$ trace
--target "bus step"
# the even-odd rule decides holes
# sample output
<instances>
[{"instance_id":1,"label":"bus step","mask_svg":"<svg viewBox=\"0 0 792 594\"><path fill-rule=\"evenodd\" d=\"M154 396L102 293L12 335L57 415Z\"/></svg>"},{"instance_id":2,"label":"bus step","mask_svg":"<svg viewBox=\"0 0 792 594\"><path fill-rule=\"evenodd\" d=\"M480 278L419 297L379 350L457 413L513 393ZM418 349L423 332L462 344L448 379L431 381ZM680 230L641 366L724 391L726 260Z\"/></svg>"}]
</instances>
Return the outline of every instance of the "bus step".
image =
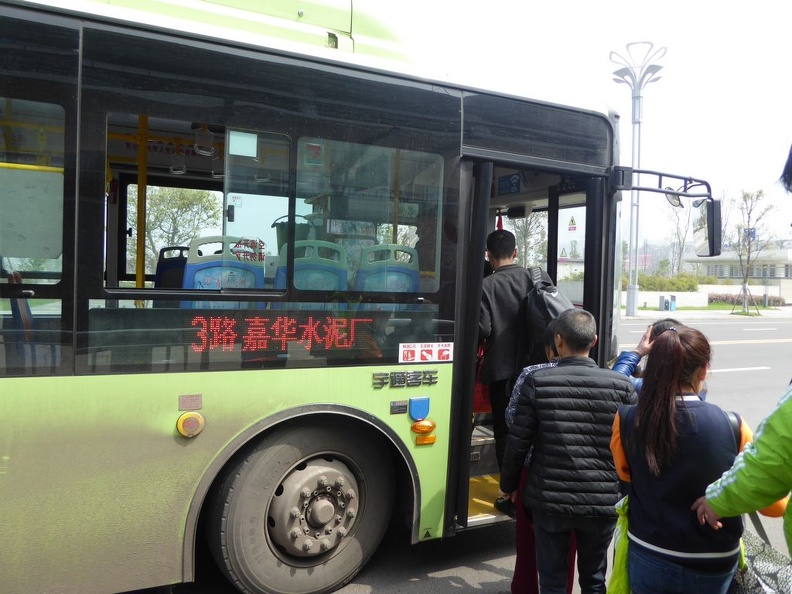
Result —
<instances>
[{"instance_id":1,"label":"bus step","mask_svg":"<svg viewBox=\"0 0 792 594\"><path fill-rule=\"evenodd\" d=\"M478 426L474 428L473 434L471 438L470 461L470 477L499 473L495 454L495 447L491 429L487 427Z\"/></svg>"},{"instance_id":2,"label":"bus step","mask_svg":"<svg viewBox=\"0 0 792 594\"><path fill-rule=\"evenodd\" d=\"M497 471L493 474L482 475L470 478L469 485L468 518L468 528L472 528L511 520L510 516L500 513L494 506L494 502L499 493L499 475Z\"/></svg>"}]
</instances>

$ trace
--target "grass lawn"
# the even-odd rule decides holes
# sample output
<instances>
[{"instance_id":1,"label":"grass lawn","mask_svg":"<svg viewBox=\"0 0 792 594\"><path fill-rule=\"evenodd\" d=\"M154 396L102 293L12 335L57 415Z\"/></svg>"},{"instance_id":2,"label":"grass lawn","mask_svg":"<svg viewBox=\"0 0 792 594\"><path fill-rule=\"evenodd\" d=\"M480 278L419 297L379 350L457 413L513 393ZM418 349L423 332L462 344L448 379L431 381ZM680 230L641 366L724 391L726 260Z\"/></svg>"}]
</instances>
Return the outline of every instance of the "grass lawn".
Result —
<instances>
[{"instance_id":1,"label":"grass lawn","mask_svg":"<svg viewBox=\"0 0 792 594\"><path fill-rule=\"evenodd\" d=\"M757 315L757 307L759 312L775 310L779 307L765 307L759 304L755 305L749 305L749 313L745 314L742 310L742 306L724 303L711 303L704 307L676 307L676 311L722 311L731 312L737 315ZM641 311L652 311L674 313L667 310L660 310L656 307L637 307ZM622 306L622 311L626 310L626 306Z\"/></svg>"}]
</instances>

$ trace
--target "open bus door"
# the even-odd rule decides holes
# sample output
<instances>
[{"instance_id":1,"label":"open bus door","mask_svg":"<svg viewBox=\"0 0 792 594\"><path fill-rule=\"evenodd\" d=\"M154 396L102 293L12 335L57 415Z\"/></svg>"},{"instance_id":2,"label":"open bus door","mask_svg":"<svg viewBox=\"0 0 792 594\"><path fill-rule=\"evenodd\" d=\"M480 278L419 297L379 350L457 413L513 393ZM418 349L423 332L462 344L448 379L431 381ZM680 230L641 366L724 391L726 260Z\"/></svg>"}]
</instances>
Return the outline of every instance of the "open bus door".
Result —
<instances>
[{"instance_id":1,"label":"open bus door","mask_svg":"<svg viewBox=\"0 0 792 594\"><path fill-rule=\"evenodd\" d=\"M459 465L457 477L456 524L457 528L469 528L509 520L493 506L499 491L499 474L494 452L494 439L491 427L491 411L484 387L478 380L477 359L479 304L486 237L494 224L494 213L509 213L511 218L525 217L533 212L546 214L546 261L540 263L574 304L595 313L602 336L616 335L620 303L614 288L620 285L615 247L617 240L605 238L616 233L614 213L620 191L633 189L653 193L662 193L672 207L678 207L681 199L686 197L695 211L693 223L693 243L698 256L712 256L720 253L720 203L712 198L707 181L652 171L614 167L608 177L592 176L585 173L560 173L521 168L499 163L482 163L471 167L472 206L468 209L470 236L462 286L466 287L460 339L463 347L458 357L457 381L464 384L467 419L473 425L469 447L459 444L462 454L455 463ZM616 344L608 339L593 356L601 366L615 354ZM514 174L520 177L520 192L510 195L500 189ZM633 185L633 173L654 181L643 185ZM671 190L669 183L680 187Z\"/></svg>"},{"instance_id":2,"label":"open bus door","mask_svg":"<svg viewBox=\"0 0 792 594\"><path fill-rule=\"evenodd\" d=\"M598 318L606 317L599 309L607 306L599 296L608 281L601 278L602 264L600 256L586 256L586 218L604 219L591 211L605 208L606 180L583 174L565 174L513 166L505 163L488 163L474 167L474 215L471 224L471 242L480 237L479 252L471 255L468 270L468 294L480 296L469 306L475 309L473 326L477 335L484 247L488 233L492 231L498 216L506 215L509 219L525 219L534 212L542 219L546 234L545 260L537 263L556 280L562 271L568 272L570 264L566 246L571 241L579 253L577 262L573 263L582 272L585 260L589 269L589 290L585 291L582 273L577 280L566 282L565 293L578 306L584 306L584 295L588 292L588 307L599 312ZM466 490L466 514L459 514L461 527L472 527L510 520L492 505L499 494L499 471L496 458L491 409L486 386L478 380L478 355L474 363L464 363L476 371L472 391L472 431L469 451L467 485L460 485L460 491ZM570 233L569 221L577 221L577 235ZM527 266L524 253L520 260L521 265ZM476 273L480 278L473 282Z\"/></svg>"}]
</instances>

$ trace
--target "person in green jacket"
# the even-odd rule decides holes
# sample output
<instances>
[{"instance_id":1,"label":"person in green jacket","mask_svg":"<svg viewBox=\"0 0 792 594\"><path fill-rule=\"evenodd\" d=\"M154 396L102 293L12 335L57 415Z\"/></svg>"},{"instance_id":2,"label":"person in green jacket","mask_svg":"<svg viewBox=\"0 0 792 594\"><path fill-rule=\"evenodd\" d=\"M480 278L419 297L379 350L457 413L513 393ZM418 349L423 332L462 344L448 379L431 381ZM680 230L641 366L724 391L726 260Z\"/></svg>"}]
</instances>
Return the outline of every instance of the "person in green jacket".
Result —
<instances>
[{"instance_id":1,"label":"person in green jacket","mask_svg":"<svg viewBox=\"0 0 792 594\"><path fill-rule=\"evenodd\" d=\"M715 530L722 527L718 519L758 510L784 497L788 498L792 485L792 380L786 392L770 415L760 423L754 441L748 444L737 457L731 469L727 470L718 480L708 486L704 496L697 499L691 507L696 513L698 521L703 525L705 521ZM787 191L792 193L792 146L779 180ZM785 539L791 556L792 554L792 508L787 507L783 514Z\"/></svg>"},{"instance_id":2,"label":"person in green jacket","mask_svg":"<svg viewBox=\"0 0 792 594\"><path fill-rule=\"evenodd\" d=\"M697 518L702 525L706 522L714 529L721 529L720 518L735 516L764 508L789 495L792 488L792 382L776 407L760 424L753 442L746 445L733 464L718 480L708 486L704 496L696 500L691 508L696 512ZM784 513L784 531L788 549L792 555L792 507L786 506Z\"/></svg>"}]
</instances>

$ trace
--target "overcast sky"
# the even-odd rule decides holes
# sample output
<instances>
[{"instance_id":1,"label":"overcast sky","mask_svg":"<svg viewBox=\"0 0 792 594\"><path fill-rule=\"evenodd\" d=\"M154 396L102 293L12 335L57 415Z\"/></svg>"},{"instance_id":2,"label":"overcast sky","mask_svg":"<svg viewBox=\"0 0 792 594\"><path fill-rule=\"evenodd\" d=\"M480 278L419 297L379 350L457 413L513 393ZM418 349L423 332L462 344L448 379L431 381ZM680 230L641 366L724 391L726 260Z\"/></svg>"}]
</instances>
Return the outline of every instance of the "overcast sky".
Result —
<instances>
[{"instance_id":1,"label":"overcast sky","mask_svg":"<svg viewBox=\"0 0 792 594\"><path fill-rule=\"evenodd\" d=\"M762 190L779 207L773 218L775 232L792 239L792 195L786 195L777 181L792 142L792 2L761 0L745 3L667 0L661 3L636 0L571 1L491 0L473 3L432 0L405 0L391 5L391 21L429 76L604 112L613 109L621 115L621 164L631 165L631 97L628 85L614 83L612 73L619 67L608 60L611 50L627 56L626 44L644 40L668 51L659 61L661 80L645 86L641 132L641 167L705 179L711 184L715 198ZM643 194L641 200L640 235L650 240L663 239L665 202L661 195ZM630 209L624 208L625 238Z\"/></svg>"}]
</instances>

